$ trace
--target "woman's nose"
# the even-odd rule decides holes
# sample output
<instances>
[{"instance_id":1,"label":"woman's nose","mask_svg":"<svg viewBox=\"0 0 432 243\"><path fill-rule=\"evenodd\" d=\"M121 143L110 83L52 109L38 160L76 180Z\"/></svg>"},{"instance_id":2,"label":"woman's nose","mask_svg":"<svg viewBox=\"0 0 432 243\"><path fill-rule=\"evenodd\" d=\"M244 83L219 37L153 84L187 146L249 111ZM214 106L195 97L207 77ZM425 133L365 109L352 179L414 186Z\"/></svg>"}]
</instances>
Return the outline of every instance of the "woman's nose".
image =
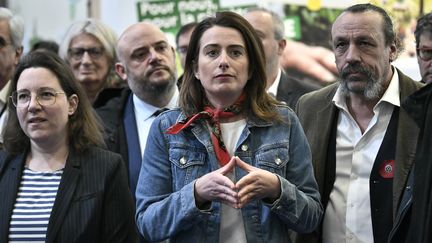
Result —
<instances>
[{"instance_id":1,"label":"woman's nose","mask_svg":"<svg viewBox=\"0 0 432 243\"><path fill-rule=\"evenodd\" d=\"M27 102L29 102L28 106L28 110L31 110L36 108L40 108L42 106L39 103L37 96L38 95L31 95L31 97L29 101Z\"/></svg>"},{"instance_id":2,"label":"woman's nose","mask_svg":"<svg viewBox=\"0 0 432 243\"><path fill-rule=\"evenodd\" d=\"M229 63L228 58L229 58L227 54L224 52L220 55L219 68L225 69L229 68Z\"/></svg>"}]
</instances>

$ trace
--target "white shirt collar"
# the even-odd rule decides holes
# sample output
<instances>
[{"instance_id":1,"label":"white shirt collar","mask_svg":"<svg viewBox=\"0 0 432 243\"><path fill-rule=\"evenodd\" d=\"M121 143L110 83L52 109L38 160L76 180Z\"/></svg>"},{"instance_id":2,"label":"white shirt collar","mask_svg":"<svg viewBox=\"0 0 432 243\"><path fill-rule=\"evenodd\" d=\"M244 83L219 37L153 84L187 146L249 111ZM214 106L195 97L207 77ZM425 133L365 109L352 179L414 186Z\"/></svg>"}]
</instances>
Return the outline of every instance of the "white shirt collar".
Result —
<instances>
[{"instance_id":1,"label":"white shirt collar","mask_svg":"<svg viewBox=\"0 0 432 243\"><path fill-rule=\"evenodd\" d=\"M137 117L143 118L145 120L146 120L152 116L156 111L162 108L166 108L171 109L176 108L178 105L179 92L177 87L176 86L174 93L169 102L165 107L156 107L152 105L147 103L140 99L134 94L133 95L133 100L136 118Z\"/></svg>"},{"instance_id":2,"label":"white shirt collar","mask_svg":"<svg viewBox=\"0 0 432 243\"><path fill-rule=\"evenodd\" d=\"M0 102L1 100L2 104L6 104L6 103L8 99L8 93L10 86L11 81L8 81L4 87L0 91Z\"/></svg>"},{"instance_id":3,"label":"white shirt collar","mask_svg":"<svg viewBox=\"0 0 432 243\"><path fill-rule=\"evenodd\" d=\"M155 116L153 116L154 112L162 108L166 108L171 109L176 108L178 103L179 92L177 87L175 87L175 92L168 104L164 107L156 107L145 102L141 100L134 94L133 97L134 109L137 128L138 132L138 136L140 143L141 155L144 152L146 144L147 139L151 125L155 118Z\"/></svg>"},{"instance_id":4,"label":"white shirt collar","mask_svg":"<svg viewBox=\"0 0 432 243\"><path fill-rule=\"evenodd\" d=\"M268 89L267 91L268 93L273 95L275 98L277 95L277 89L280 82L281 74L282 73L281 69L278 69L278 73L276 77L276 78L272 84Z\"/></svg>"}]
</instances>

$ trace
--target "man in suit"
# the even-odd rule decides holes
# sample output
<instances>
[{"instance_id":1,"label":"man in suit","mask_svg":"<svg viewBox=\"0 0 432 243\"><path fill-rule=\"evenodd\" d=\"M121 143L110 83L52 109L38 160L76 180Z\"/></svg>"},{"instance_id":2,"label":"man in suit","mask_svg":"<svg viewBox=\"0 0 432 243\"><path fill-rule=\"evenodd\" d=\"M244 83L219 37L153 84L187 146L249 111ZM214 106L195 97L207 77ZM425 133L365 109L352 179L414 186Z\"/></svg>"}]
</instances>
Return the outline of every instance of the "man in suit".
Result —
<instances>
[{"instance_id":1,"label":"man in suit","mask_svg":"<svg viewBox=\"0 0 432 243\"><path fill-rule=\"evenodd\" d=\"M278 100L282 101L292 108L294 108L300 96L306 93L320 88L320 86L311 84L306 82L302 82L296 79L289 77L281 68L279 61L286 45L286 41L284 38L284 25L280 17L275 13L269 10L262 8L254 8L248 10L244 17L254 28L261 39L264 49L266 59L267 91L271 94Z\"/></svg>"},{"instance_id":2,"label":"man in suit","mask_svg":"<svg viewBox=\"0 0 432 243\"><path fill-rule=\"evenodd\" d=\"M415 33L416 46L417 50L417 58L420 71L422 78L422 82L428 84L432 83L432 13L428 13L420 18L417 23Z\"/></svg>"},{"instance_id":3,"label":"man in suit","mask_svg":"<svg viewBox=\"0 0 432 243\"><path fill-rule=\"evenodd\" d=\"M186 56L188 49L191 36L194 30L198 23L196 22L191 22L181 26L176 35L176 41L177 51L180 59L180 63L183 70L185 69L185 62ZM183 74L178 78L177 85L180 89L182 81L183 75Z\"/></svg>"},{"instance_id":4,"label":"man in suit","mask_svg":"<svg viewBox=\"0 0 432 243\"><path fill-rule=\"evenodd\" d=\"M129 185L134 197L143 155L149 129L151 124L162 108L173 108L177 106L178 92L176 81L175 50L169 43L166 36L156 25L142 22L132 25L125 30L119 38L116 49L119 62L115 64L115 70L122 79L127 81L129 87L118 92L117 97L112 98L104 105L96 110L104 122L107 147L111 150L121 154L126 162L129 174Z\"/></svg>"},{"instance_id":5,"label":"man in suit","mask_svg":"<svg viewBox=\"0 0 432 243\"><path fill-rule=\"evenodd\" d=\"M180 62L182 69L186 68L185 67L185 61L188 48L190 40L192 33L197 25L199 23L195 22L191 22L181 26L176 35L176 42L178 54L179 54Z\"/></svg>"},{"instance_id":6,"label":"man in suit","mask_svg":"<svg viewBox=\"0 0 432 243\"><path fill-rule=\"evenodd\" d=\"M343 11L333 24L331 32L333 49L340 78L339 82L301 97L297 106L297 113L310 143L315 174L319 187L325 212L322 223L313 234L298 236L297 242L387 242L400 201L413 162L418 134L417 126L404 109L400 107L400 102L423 85L418 82L413 81L390 64L396 59L400 47L391 20L383 9L370 4L359 4L350 7Z\"/></svg>"},{"instance_id":7,"label":"man in suit","mask_svg":"<svg viewBox=\"0 0 432 243\"><path fill-rule=\"evenodd\" d=\"M4 142L2 135L7 116L6 105L8 98L9 84L15 69L15 67L18 63L23 52L23 48L22 44L24 33L24 24L23 19L15 15L7 8L0 8L0 143Z\"/></svg>"},{"instance_id":8,"label":"man in suit","mask_svg":"<svg viewBox=\"0 0 432 243\"><path fill-rule=\"evenodd\" d=\"M419 242L423 243L432 242L432 233L431 229L432 221L432 162L432 156L431 152L432 142L432 87L429 83L432 83L432 13L428 13L418 19L415 32L418 62L422 78L422 82L428 84L408 97L401 105L420 127L420 133L416 152L415 165L411 171L410 175L413 179L409 181L414 186L412 190L405 190L401 205L406 205L400 208L397 217L402 219L395 231L394 235L398 240L393 242Z\"/></svg>"}]
</instances>

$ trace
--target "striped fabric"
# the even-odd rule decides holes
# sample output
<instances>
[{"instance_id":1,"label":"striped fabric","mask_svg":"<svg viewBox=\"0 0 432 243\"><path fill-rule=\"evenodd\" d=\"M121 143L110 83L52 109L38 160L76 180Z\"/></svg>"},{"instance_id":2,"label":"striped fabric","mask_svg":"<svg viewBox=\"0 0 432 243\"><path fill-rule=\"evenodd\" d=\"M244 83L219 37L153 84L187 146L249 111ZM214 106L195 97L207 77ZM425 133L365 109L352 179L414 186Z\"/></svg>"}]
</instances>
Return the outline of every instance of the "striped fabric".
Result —
<instances>
[{"instance_id":1,"label":"striped fabric","mask_svg":"<svg viewBox=\"0 0 432 243\"><path fill-rule=\"evenodd\" d=\"M14 207L10 223L9 234L9 242L45 242L47 228L50 216L62 175L63 170L52 172L35 172L25 167L18 192L17 198Z\"/></svg>"}]
</instances>

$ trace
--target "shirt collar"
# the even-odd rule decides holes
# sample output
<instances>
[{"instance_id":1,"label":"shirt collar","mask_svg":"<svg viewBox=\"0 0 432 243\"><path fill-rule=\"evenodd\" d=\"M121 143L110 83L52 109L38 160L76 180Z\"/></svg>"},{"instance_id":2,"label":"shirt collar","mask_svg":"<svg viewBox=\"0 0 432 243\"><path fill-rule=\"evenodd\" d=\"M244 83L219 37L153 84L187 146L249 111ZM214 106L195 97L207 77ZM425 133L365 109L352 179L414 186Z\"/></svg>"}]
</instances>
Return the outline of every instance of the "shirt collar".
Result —
<instances>
[{"instance_id":1,"label":"shirt collar","mask_svg":"<svg viewBox=\"0 0 432 243\"><path fill-rule=\"evenodd\" d=\"M389 85L384 94L380 100L377 105L381 102L387 102L395 106L400 107L400 97L399 76L397 70L393 67L392 66L393 74L393 75Z\"/></svg>"},{"instance_id":2,"label":"shirt collar","mask_svg":"<svg viewBox=\"0 0 432 243\"><path fill-rule=\"evenodd\" d=\"M10 86L11 81L8 81L4 87L0 91L0 102L1 100L2 104L6 104L6 103L8 99L8 94Z\"/></svg>"},{"instance_id":3,"label":"shirt collar","mask_svg":"<svg viewBox=\"0 0 432 243\"><path fill-rule=\"evenodd\" d=\"M275 98L277 94L277 89L280 82L281 72L282 72L281 69L278 69L278 73L276 77L276 78L272 84L268 89L267 91L268 93L273 95Z\"/></svg>"},{"instance_id":4,"label":"shirt collar","mask_svg":"<svg viewBox=\"0 0 432 243\"><path fill-rule=\"evenodd\" d=\"M374 108L374 111L381 103L386 102L398 107L400 107L399 83L399 76L397 71L392 65L392 68L393 74L390 82L386 90L381 98L377 103ZM347 109L345 96L341 94L340 88L340 84L332 100L335 105L340 108L344 108Z\"/></svg>"},{"instance_id":5,"label":"shirt collar","mask_svg":"<svg viewBox=\"0 0 432 243\"><path fill-rule=\"evenodd\" d=\"M172 109L178 106L178 102L179 94L178 88L176 86L174 93L169 102L165 107L157 107L147 103L140 99L134 94L133 95L133 100L134 108L136 113L136 117L141 117L145 120L151 118L154 113L158 110L162 108L165 108Z\"/></svg>"}]
</instances>

